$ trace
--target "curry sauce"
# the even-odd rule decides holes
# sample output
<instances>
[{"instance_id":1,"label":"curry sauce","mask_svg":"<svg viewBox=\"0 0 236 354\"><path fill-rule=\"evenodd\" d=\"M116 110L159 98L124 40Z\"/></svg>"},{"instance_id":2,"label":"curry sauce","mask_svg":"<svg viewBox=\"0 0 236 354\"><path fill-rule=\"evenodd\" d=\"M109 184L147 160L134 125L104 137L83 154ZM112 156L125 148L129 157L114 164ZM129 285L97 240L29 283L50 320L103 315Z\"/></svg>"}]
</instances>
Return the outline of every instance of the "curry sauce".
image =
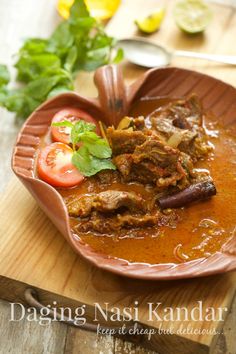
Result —
<instances>
[{"instance_id":1,"label":"curry sauce","mask_svg":"<svg viewBox=\"0 0 236 354\"><path fill-rule=\"evenodd\" d=\"M207 200L199 202L174 210L164 210L163 215L163 221L161 225L148 226L144 228L132 228L122 229L109 233L101 233L90 230L84 232L76 217L70 217L71 226L74 233L87 244L100 253L134 262L142 262L151 264L162 263L176 263L188 261L203 257L207 257L220 250L222 245L226 243L233 235L236 225L236 146L235 131L224 128L217 123L216 118L206 115L204 123L209 134L209 140L214 149L207 157L196 162L195 167L201 171L209 170L217 189L217 196ZM118 191L133 192L141 196L147 206L151 203L156 192L154 187L134 181L125 182L118 180L109 185L109 190ZM59 189L60 194L66 200L71 197L93 194L95 195L106 190L107 186L92 178L87 178L80 186L72 189ZM137 101L129 114L131 116L146 116L159 107L167 103L169 99L154 98Z\"/></svg>"}]
</instances>

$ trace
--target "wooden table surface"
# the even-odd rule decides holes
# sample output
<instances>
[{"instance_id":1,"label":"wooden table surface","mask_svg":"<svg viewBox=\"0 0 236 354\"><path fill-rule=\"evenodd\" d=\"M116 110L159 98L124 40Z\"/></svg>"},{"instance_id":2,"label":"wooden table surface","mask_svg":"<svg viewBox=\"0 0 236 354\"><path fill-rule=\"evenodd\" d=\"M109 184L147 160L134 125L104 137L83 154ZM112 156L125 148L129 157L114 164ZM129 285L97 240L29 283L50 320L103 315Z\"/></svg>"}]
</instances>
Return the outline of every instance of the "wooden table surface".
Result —
<instances>
[{"instance_id":1,"label":"wooden table surface","mask_svg":"<svg viewBox=\"0 0 236 354\"><path fill-rule=\"evenodd\" d=\"M37 323L29 322L25 320L18 323L9 322L10 314L9 303L0 300L0 353L28 353L32 354L45 353L53 353L58 354L62 353L101 354L124 353L151 353L151 352L126 342L110 337L97 337L96 334L69 327L60 323L53 323L42 327ZM13 62L12 56L25 38L35 36L43 37L48 35L60 20L55 10L56 0L42 0L38 1L28 0L0 0L0 62L9 64ZM180 37L179 43L185 46L177 49L204 50L207 40L211 42L209 47L211 51L227 54L236 54L233 36L236 32L236 16L234 10L228 9L223 17L219 15L219 22L210 30L215 32L215 40L204 37L196 37L191 43L187 40ZM0 109L1 120L0 129L0 148L1 156L0 183L0 191L3 191L12 174L10 167L11 148L21 123L16 123L12 114ZM236 299L224 326L224 332L219 339L213 354L236 354L236 347L235 332L232 330L236 328ZM217 66L204 62L200 63L189 59L188 66L206 72L231 83L236 82L236 68ZM92 84L92 74L80 73L80 80L84 74L85 84L79 88L81 93L86 94L87 87ZM137 2L133 0L123 0L122 6L127 6L127 11L133 15L132 7L137 7ZM134 77L132 64L124 67L127 79L131 81ZM119 36L132 35L134 30L132 17L130 23L130 33L122 33L122 25ZM152 7L158 0L146 0L147 7ZM170 33L165 39L167 45L172 46ZM224 53L224 47L221 43L227 44L228 52ZM179 58L175 65L182 65ZM220 12L220 6L216 9ZM140 74L144 70L140 69Z\"/></svg>"}]
</instances>

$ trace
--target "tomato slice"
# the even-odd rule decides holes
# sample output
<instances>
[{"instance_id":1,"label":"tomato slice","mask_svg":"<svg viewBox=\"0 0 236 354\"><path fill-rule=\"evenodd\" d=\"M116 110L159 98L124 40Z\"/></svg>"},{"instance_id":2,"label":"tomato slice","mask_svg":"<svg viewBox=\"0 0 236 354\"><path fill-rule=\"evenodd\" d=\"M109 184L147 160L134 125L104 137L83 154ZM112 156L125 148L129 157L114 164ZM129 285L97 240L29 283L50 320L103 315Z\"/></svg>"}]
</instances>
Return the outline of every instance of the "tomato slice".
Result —
<instances>
[{"instance_id":1,"label":"tomato slice","mask_svg":"<svg viewBox=\"0 0 236 354\"><path fill-rule=\"evenodd\" d=\"M83 181L84 177L72 163L71 160L73 151L68 145L59 142L55 142L47 146L41 150L39 154L37 168L39 177L45 181L53 186L58 187L72 187L77 185Z\"/></svg>"},{"instance_id":2,"label":"tomato slice","mask_svg":"<svg viewBox=\"0 0 236 354\"><path fill-rule=\"evenodd\" d=\"M52 120L52 123L59 122L66 120L70 121L70 122L74 123L80 120L81 119L87 122L92 123L96 125L96 132L99 136L100 134L100 130L99 126L97 122L94 118L84 111L76 108L69 108L69 107L61 110L57 112L54 116ZM60 127L52 126L51 128L51 132L52 140L68 144L70 143L70 136L71 128L67 127Z\"/></svg>"}]
</instances>

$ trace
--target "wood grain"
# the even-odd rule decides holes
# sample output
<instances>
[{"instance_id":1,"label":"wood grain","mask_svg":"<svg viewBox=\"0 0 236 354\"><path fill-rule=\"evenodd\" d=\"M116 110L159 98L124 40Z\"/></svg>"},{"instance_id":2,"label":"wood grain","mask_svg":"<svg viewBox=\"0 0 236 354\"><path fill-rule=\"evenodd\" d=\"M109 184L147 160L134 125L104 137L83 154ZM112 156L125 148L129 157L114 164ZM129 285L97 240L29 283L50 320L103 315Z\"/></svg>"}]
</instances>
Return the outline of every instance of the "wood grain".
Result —
<instances>
[{"instance_id":1,"label":"wood grain","mask_svg":"<svg viewBox=\"0 0 236 354\"><path fill-rule=\"evenodd\" d=\"M4 354L8 352L12 354L27 353L38 354L98 354L157 354L157 353L117 338L105 336L98 336L94 333L88 332L65 325L61 323L52 323L51 325L41 327L37 324L33 324L28 321L23 321L20 323L9 323L10 315L10 304L0 299L0 330L1 337L0 354ZM213 354L235 354L235 333L234 329L236 325L236 316L234 315L236 310L236 297L231 310L224 327L224 333L221 334ZM42 345L44 340L48 345ZM28 328L33 328L33 332Z\"/></svg>"},{"instance_id":2,"label":"wood grain","mask_svg":"<svg viewBox=\"0 0 236 354\"><path fill-rule=\"evenodd\" d=\"M1 275L22 282L27 283L39 289L60 295L72 300L68 300L70 306L74 307L73 300L79 304L84 303L93 307L96 301L105 307L105 302L109 302L109 309L113 306L133 306L135 300L139 302L139 321L145 326L159 327L160 322L156 321L149 322L147 314L147 302L157 303L162 302L161 310L163 315L164 307L171 306L184 306L191 310L197 303L199 299L203 301L204 308L211 306L215 308L222 307L230 307L235 289L235 274L228 274L200 279L171 282L147 282L124 279L97 269L88 264L76 255L48 219L38 207L33 199L20 183L14 180L2 197L2 203L0 209L0 228L2 237L0 247L0 263ZM171 336L165 335L161 336L155 335L150 342L143 335L142 344L164 353L195 353L197 349L199 353L207 353L216 340L216 336L208 335L175 335ZM194 329L204 328L206 330L221 329L222 323L210 322L193 322L189 324ZM182 322L167 322L163 324L162 329L167 329L172 325L176 334ZM46 296L40 293L41 301L46 304L53 301L54 295ZM5 298L11 300L5 292Z\"/></svg>"},{"instance_id":3,"label":"wood grain","mask_svg":"<svg viewBox=\"0 0 236 354\"><path fill-rule=\"evenodd\" d=\"M111 336L100 336L98 337L95 333L87 332L70 327L68 330L66 345L64 354L102 354L150 354L155 354L155 352L136 345ZM81 341L84 344L81 348Z\"/></svg>"},{"instance_id":4,"label":"wood grain","mask_svg":"<svg viewBox=\"0 0 236 354\"><path fill-rule=\"evenodd\" d=\"M49 323L41 326L36 322L31 322L24 319L19 322L9 322L10 316L10 308L8 303L1 301L0 321L1 335L0 353L8 353L15 354L24 353L37 354L41 353L46 354L51 354L55 353L60 354L64 353L65 341L66 341L67 327L62 325L61 323L57 323L52 327ZM21 312L19 308L16 308L15 312L16 318L20 318Z\"/></svg>"},{"instance_id":5,"label":"wood grain","mask_svg":"<svg viewBox=\"0 0 236 354\"><path fill-rule=\"evenodd\" d=\"M69 297L72 304L80 301L92 304L93 300L104 301L108 300L115 304L123 305L132 303L133 299L139 299L142 313L141 321L144 322L145 313L143 309L147 299L163 301L167 304L180 303L191 307L195 299L203 299L212 306L224 305L230 306L236 278L229 274L224 276L180 283L162 284L147 284L125 280L97 270L78 258L35 204L29 195L14 180L2 200L1 216L0 227L1 244L0 249L0 274L13 279L0 292L5 299L13 299L8 292L14 286L20 290L15 292L16 297L23 301L22 294L23 290L17 281L22 281L47 291L40 290L40 299L46 303L58 294ZM1 0L0 5L1 20L0 26L1 60L12 64L12 56L24 37L48 35L59 20L54 8L56 0L35 2L28 0L16 1ZM235 43L236 20L235 9L214 5L214 19L206 34L193 37L187 36L178 30L171 16L173 1L163 1L167 6L167 14L160 31L148 38L172 49L180 49L223 54L236 54ZM65 347L68 353L97 353L141 353L140 348L124 344L119 339L96 339L94 334L85 334L80 330L70 328ZM108 32L119 37L137 35L133 20L139 15L157 6L156 0L141 0L131 1L125 0L122 4L118 12L108 25ZM162 353L200 354L201 350L205 353L213 350L217 338L205 337L194 338L193 344L189 338L168 338L164 336L154 340L150 345ZM0 189L2 189L11 175L9 166L10 154L9 146L13 143L19 125L14 125L14 116L2 110L0 130L1 137L0 146L3 165L1 169ZM221 79L236 86L236 70L232 67L189 59L175 58L172 64L201 71ZM22 326L12 332L7 325L3 338L10 338L16 352L18 348L23 348L21 352L43 353L41 336L47 335L36 326L27 330L21 342L19 336ZM235 354L235 305L227 320L214 352ZM96 95L96 89L93 84L92 73L80 73L76 81L76 90L85 95L92 96ZM56 340L63 346L66 334L53 323L50 334L52 340L46 339L48 352L60 353ZM131 64L124 62L123 69L127 81L131 82L145 70ZM11 345L1 339L1 347L5 354ZM3 310L5 323L7 312ZM45 295L51 291L56 295ZM12 334L17 338L12 342ZM34 328L34 334L32 339L32 328ZM25 322L26 327L31 325ZM38 336L34 335L37 329Z\"/></svg>"}]
</instances>

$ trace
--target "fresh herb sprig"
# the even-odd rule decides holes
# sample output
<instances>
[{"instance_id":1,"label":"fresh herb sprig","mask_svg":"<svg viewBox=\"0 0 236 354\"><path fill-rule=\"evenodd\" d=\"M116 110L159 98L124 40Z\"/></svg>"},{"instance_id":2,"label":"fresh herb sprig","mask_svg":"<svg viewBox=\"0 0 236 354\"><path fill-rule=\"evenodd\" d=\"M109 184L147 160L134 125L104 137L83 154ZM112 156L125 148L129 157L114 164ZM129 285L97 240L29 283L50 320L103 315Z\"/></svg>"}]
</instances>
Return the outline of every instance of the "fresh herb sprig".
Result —
<instances>
[{"instance_id":1,"label":"fresh herb sprig","mask_svg":"<svg viewBox=\"0 0 236 354\"><path fill-rule=\"evenodd\" d=\"M96 127L93 123L88 123L82 120L80 120L74 124L66 120L61 122L56 123L52 123L53 126L63 127L67 127L71 128L70 138L73 150L72 162L77 169L85 176L91 176L97 173L102 170L109 169L115 170L116 166L111 162L112 151L107 141L99 136L95 132ZM80 142L81 146L77 147Z\"/></svg>"},{"instance_id":2,"label":"fresh herb sprig","mask_svg":"<svg viewBox=\"0 0 236 354\"><path fill-rule=\"evenodd\" d=\"M32 38L25 41L18 54L18 59L15 65L17 72L17 80L22 84L20 88L14 89L9 89L8 84L10 80L10 76L6 65L0 65L0 106L4 107L10 111L15 112L18 117L25 118L40 104L45 100L63 92L69 91L74 89L73 83L75 74L80 70L94 70L99 66L113 62L117 62L121 60L123 56L121 48L117 50L114 58L111 57L116 40L106 34L103 27L95 18L91 17L83 0L75 0L70 12L69 20L61 22L49 39Z\"/></svg>"}]
</instances>

